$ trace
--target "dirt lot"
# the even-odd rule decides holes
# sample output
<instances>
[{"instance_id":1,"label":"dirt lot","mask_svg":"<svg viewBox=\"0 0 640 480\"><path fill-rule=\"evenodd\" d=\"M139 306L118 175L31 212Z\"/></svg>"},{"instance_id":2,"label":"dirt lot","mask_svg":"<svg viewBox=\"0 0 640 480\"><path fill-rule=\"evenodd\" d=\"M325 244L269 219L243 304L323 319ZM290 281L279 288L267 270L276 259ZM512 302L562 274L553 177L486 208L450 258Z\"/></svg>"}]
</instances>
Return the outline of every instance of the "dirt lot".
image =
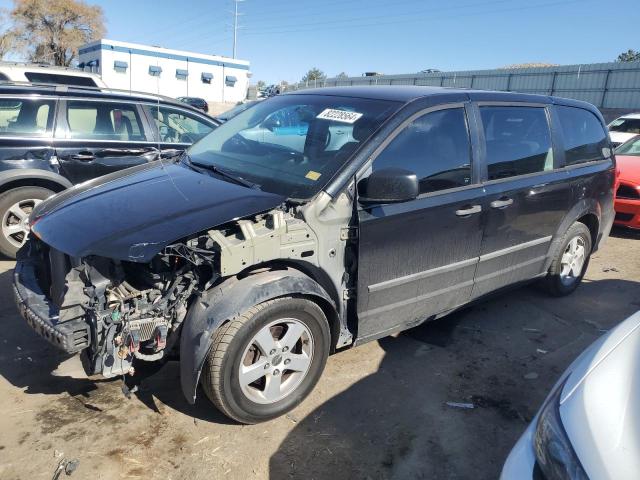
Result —
<instances>
[{"instance_id":1,"label":"dirt lot","mask_svg":"<svg viewBox=\"0 0 640 480\"><path fill-rule=\"evenodd\" d=\"M532 287L521 288L431 324L330 357L322 381L308 399L291 414L266 424L246 427L231 423L210 406L202 391L195 406L188 405L180 391L177 364L171 363L142 383L139 393L130 399L123 397L120 381L92 381L80 378L76 359L68 360L29 330L17 314L10 294L11 262L0 260L0 477L4 479L49 479L61 458L79 458L80 464L72 479L186 479L250 478L361 479L404 478L496 479L506 455L535 412L554 381L575 356L600 335L640 308L640 237L618 231L593 258L583 285L571 297L554 300ZM471 410L450 408L445 401L472 402L477 406Z\"/></svg>"}]
</instances>

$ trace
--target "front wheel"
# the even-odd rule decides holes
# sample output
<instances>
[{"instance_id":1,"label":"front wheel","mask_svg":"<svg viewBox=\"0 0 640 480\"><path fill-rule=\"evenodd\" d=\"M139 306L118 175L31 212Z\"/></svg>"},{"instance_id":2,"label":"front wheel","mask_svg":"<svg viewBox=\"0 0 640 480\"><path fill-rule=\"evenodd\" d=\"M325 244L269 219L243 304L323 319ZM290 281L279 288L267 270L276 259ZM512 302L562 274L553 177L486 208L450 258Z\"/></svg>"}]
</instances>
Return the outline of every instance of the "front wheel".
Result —
<instances>
[{"instance_id":1,"label":"front wheel","mask_svg":"<svg viewBox=\"0 0 640 480\"><path fill-rule=\"evenodd\" d=\"M547 289L553 296L564 296L569 294L575 290L581 282L587 268L592 250L592 243L591 234L588 228L582 223L576 222L566 232L560 244L560 248L552 262L547 276L545 280Z\"/></svg>"},{"instance_id":2,"label":"front wheel","mask_svg":"<svg viewBox=\"0 0 640 480\"><path fill-rule=\"evenodd\" d=\"M212 347L204 365L201 383L208 397L223 413L241 423L252 424L272 419L289 411L299 404L313 389L323 371L329 352L330 334L327 320L321 308L309 299L282 297L252 307L242 315L226 323L216 331Z\"/></svg>"},{"instance_id":3,"label":"front wheel","mask_svg":"<svg viewBox=\"0 0 640 480\"><path fill-rule=\"evenodd\" d=\"M10 258L15 258L18 249L25 243L29 230L29 226L28 222L29 216L35 206L56 192L40 187L20 187L8 191L0 196L0 217L1 221L0 252Z\"/></svg>"}]
</instances>

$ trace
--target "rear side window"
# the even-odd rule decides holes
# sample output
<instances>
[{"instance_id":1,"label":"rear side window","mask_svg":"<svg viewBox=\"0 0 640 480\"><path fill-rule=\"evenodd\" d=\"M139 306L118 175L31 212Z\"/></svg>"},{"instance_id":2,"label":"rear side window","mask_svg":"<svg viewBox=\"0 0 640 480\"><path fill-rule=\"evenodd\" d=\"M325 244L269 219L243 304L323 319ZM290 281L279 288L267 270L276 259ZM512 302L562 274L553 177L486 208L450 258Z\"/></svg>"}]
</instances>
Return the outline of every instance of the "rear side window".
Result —
<instances>
[{"instance_id":1,"label":"rear side window","mask_svg":"<svg viewBox=\"0 0 640 480\"><path fill-rule=\"evenodd\" d=\"M89 77L59 74L46 73L42 72L25 72L25 75L28 80L33 83L56 84L76 86L97 87L97 86L93 79Z\"/></svg>"},{"instance_id":2,"label":"rear side window","mask_svg":"<svg viewBox=\"0 0 640 480\"><path fill-rule=\"evenodd\" d=\"M416 119L391 141L385 149L373 162L372 169L377 170L393 167L408 170L416 174L420 185L420 193L426 193L465 186L471 184L471 149L465 113L463 108L454 108L428 113Z\"/></svg>"},{"instance_id":3,"label":"rear side window","mask_svg":"<svg viewBox=\"0 0 640 480\"><path fill-rule=\"evenodd\" d=\"M8 81L9 79L9 77L3 73L0 73L0 81Z\"/></svg>"},{"instance_id":4,"label":"rear side window","mask_svg":"<svg viewBox=\"0 0 640 480\"><path fill-rule=\"evenodd\" d=\"M74 138L104 140L137 141L145 140L141 120L134 105L108 102L68 101L67 106L67 120L69 128L68 138Z\"/></svg>"},{"instance_id":5,"label":"rear side window","mask_svg":"<svg viewBox=\"0 0 640 480\"><path fill-rule=\"evenodd\" d=\"M549 126L545 109L541 107L495 106L484 106L480 108L486 144L488 179L493 180L546 171L553 170L554 166L553 151Z\"/></svg>"},{"instance_id":6,"label":"rear side window","mask_svg":"<svg viewBox=\"0 0 640 480\"><path fill-rule=\"evenodd\" d=\"M55 100L7 99L0 99L0 135L7 136L44 136L51 130L53 121L53 116Z\"/></svg>"},{"instance_id":7,"label":"rear side window","mask_svg":"<svg viewBox=\"0 0 640 480\"><path fill-rule=\"evenodd\" d=\"M556 106L563 136L565 148L566 165L572 165L592 161L603 160L605 157L603 149L608 149L609 145L606 132L600 122L594 114L586 110L579 108L560 106Z\"/></svg>"}]
</instances>

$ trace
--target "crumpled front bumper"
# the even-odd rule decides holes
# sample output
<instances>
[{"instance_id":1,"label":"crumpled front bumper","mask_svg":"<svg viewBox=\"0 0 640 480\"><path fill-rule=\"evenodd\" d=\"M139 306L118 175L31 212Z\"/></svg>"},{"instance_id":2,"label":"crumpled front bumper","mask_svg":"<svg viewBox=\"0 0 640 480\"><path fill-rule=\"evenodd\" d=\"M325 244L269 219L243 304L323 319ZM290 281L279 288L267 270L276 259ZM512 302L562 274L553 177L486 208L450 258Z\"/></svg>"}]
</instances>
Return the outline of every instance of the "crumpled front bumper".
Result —
<instances>
[{"instance_id":1,"label":"crumpled front bumper","mask_svg":"<svg viewBox=\"0 0 640 480\"><path fill-rule=\"evenodd\" d=\"M52 344L68 353L76 353L88 347L90 342L90 327L85 321L78 319L59 323L59 309L47 297L42 291L38 283L36 266L39 258L32 254L33 248L27 244L19 253L14 271L13 284L14 296L18 309L25 320L39 335L47 340Z\"/></svg>"}]
</instances>

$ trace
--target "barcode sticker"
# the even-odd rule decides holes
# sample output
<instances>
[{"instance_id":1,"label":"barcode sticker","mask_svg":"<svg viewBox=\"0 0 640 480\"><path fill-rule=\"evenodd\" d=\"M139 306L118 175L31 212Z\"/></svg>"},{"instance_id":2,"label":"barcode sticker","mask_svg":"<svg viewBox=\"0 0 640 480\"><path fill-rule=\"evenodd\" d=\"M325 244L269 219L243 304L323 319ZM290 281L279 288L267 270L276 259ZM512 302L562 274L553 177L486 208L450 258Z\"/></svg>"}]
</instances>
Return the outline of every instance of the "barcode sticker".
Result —
<instances>
[{"instance_id":1,"label":"barcode sticker","mask_svg":"<svg viewBox=\"0 0 640 480\"><path fill-rule=\"evenodd\" d=\"M330 120L345 123L352 124L356 122L356 121L364 115L361 113L350 111L334 109L327 108L319 114L316 118L321 119Z\"/></svg>"}]
</instances>

